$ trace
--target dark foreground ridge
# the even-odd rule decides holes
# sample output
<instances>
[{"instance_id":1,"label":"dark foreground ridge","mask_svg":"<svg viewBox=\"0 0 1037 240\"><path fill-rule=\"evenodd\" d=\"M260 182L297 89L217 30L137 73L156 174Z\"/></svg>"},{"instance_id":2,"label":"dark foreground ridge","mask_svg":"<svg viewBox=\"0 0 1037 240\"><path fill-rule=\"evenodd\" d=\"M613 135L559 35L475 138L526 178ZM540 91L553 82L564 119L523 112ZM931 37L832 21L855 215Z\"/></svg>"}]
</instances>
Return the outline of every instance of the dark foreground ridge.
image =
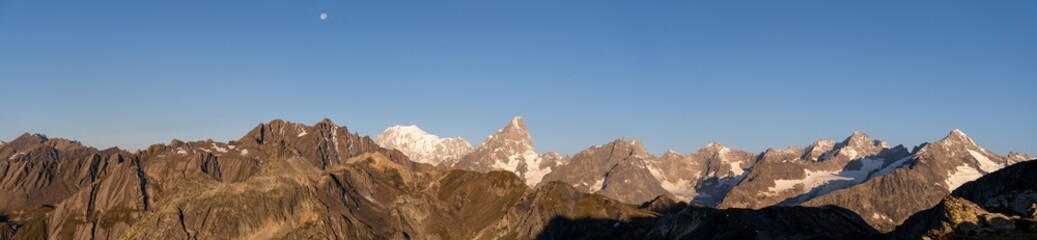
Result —
<instances>
[{"instance_id":1,"label":"dark foreground ridge","mask_svg":"<svg viewBox=\"0 0 1037 240\"><path fill-rule=\"evenodd\" d=\"M312 126L276 120L258 126L240 139L223 143L210 140L187 142L176 140L131 153L118 148L98 150L71 140L49 138L36 134L25 134L0 147L0 239L751 239L755 238L832 239L916 238L920 236L1012 236L1033 237L1033 202L1037 193L1034 184L1001 184L1006 182L1035 181L1034 162L1014 165L963 186L940 205L915 216L891 234L881 234L853 211L833 206L779 206L756 209L716 209L674 201L668 193L637 205L582 191L566 182L549 181L530 188L524 178L507 171L469 171L413 162L401 152L380 147L374 141L324 119ZM945 206L967 206L979 218L960 219L961 214Z\"/></svg>"}]
</instances>

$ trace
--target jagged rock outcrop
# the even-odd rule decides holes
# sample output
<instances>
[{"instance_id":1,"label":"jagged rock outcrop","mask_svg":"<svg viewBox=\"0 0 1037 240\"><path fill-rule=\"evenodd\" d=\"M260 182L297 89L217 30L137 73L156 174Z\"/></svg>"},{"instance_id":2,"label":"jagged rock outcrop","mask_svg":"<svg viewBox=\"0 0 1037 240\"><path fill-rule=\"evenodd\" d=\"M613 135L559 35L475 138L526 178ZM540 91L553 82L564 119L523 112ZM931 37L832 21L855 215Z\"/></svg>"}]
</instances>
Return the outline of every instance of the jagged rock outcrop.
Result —
<instances>
[{"instance_id":1,"label":"jagged rock outcrop","mask_svg":"<svg viewBox=\"0 0 1037 240\"><path fill-rule=\"evenodd\" d=\"M399 150L409 157L412 161L443 166L449 166L457 162L464 156L472 151L472 147L469 142L460 137L448 138L441 138L438 136L427 133L415 125L403 126L398 125L387 128L375 138L375 142L384 148Z\"/></svg>"},{"instance_id":2,"label":"jagged rock outcrop","mask_svg":"<svg viewBox=\"0 0 1037 240\"><path fill-rule=\"evenodd\" d=\"M1022 152L1009 152L1006 156L1008 160L1009 164L1009 165L1033 159L1033 157L1031 157L1027 154Z\"/></svg>"},{"instance_id":3,"label":"jagged rock outcrop","mask_svg":"<svg viewBox=\"0 0 1037 240\"><path fill-rule=\"evenodd\" d=\"M882 170L889 174L873 177L863 183L816 197L804 203L805 206L835 205L849 209L861 215L867 221L881 231L886 232L890 231L913 214L934 206L954 189L967 182L1004 167L1008 163L1007 159L978 146L974 141L959 130L953 130L946 137L939 141L919 147L911 157L896 161Z\"/></svg>"},{"instance_id":4,"label":"jagged rock outcrop","mask_svg":"<svg viewBox=\"0 0 1037 240\"><path fill-rule=\"evenodd\" d=\"M802 152L793 149L781 151L771 149L763 153L759 160L749 172L748 176L730 191L719 205L720 208L759 208L776 205L795 205L824 194L858 184L872 177L884 174L883 169L908 156L909 152L904 146L889 147L886 143L872 139L861 131L856 131L839 144L829 140L820 140L810 145Z\"/></svg>"},{"instance_id":5,"label":"jagged rock outcrop","mask_svg":"<svg viewBox=\"0 0 1037 240\"><path fill-rule=\"evenodd\" d=\"M646 164L647 159L653 158L637 140L618 139L605 145L595 146L577 153L570 159L568 164L560 166L544 178L545 181L556 181L565 182L580 191L588 193L596 193L631 204L639 204L651 200L660 195L671 195L668 191L662 188L660 183L650 172Z\"/></svg>"}]
</instances>

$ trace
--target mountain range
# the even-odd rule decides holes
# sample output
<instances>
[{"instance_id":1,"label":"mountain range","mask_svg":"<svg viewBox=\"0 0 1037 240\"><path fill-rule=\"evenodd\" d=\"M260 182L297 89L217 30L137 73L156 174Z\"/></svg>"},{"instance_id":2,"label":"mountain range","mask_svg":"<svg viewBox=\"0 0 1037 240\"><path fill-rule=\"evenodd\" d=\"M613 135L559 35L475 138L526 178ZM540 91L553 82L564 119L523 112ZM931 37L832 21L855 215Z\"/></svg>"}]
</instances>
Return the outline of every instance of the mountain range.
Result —
<instances>
[{"instance_id":1,"label":"mountain range","mask_svg":"<svg viewBox=\"0 0 1037 240\"><path fill-rule=\"evenodd\" d=\"M517 173L531 188L546 182L560 181L582 192L598 194L632 204L643 203L662 196L696 205L723 209L732 208L760 209L771 206L815 206L834 205L852 210L880 231L890 231L912 214L933 205L960 185L1012 164L1031 159L1024 153L1011 153L1004 157L981 147L963 132L955 128L942 139L931 143L922 143L910 150L903 145L891 146L885 142L873 139L864 132L855 131L842 141L818 140L802 148L793 146L783 149L772 148L756 154L729 148L719 143L711 143L694 152L683 154L671 150L660 156L653 156L635 139L618 139L605 144L592 146L571 156L560 156L554 161L541 161L542 156L534 152L531 138L521 117L514 117L510 123L489 138L457 164L443 166L478 171L502 170ZM392 127L378 137L391 135Z\"/></svg>"},{"instance_id":2,"label":"mountain range","mask_svg":"<svg viewBox=\"0 0 1037 240\"><path fill-rule=\"evenodd\" d=\"M756 154L712 143L690 153L667 152L661 156L651 155L637 139L620 139L590 147L571 156L536 151L524 119L516 117L475 147L462 138L441 138L413 126L394 126L372 139L355 133L326 119L312 125L276 120L260 124L236 141L172 141L132 152L116 148L98 150L75 141L27 133L0 145L0 239L574 239L724 239L769 238L813 239L850 238L887 238L902 239L988 236L1035 237L1036 162L1021 152L1001 156L983 148L959 130L953 130L943 139L911 148L890 145L857 131L841 142L821 139L803 148L770 149Z\"/></svg>"}]
</instances>

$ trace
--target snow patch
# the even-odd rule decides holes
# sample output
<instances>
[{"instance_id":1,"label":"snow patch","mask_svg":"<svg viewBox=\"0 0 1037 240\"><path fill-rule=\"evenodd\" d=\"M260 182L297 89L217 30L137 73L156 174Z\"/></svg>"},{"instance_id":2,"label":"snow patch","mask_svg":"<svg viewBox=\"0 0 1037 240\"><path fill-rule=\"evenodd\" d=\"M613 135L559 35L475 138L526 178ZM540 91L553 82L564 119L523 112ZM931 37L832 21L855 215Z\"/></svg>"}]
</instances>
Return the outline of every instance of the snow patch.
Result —
<instances>
[{"instance_id":1,"label":"snow patch","mask_svg":"<svg viewBox=\"0 0 1037 240\"><path fill-rule=\"evenodd\" d=\"M802 179L783 179L775 180L775 186L769 188L767 192L760 193L769 196L776 196L785 191L793 189L797 186L802 186L802 190L796 193L806 193L815 188L823 186L829 182L839 180L853 180L853 178L842 176L840 176L838 171L819 171L805 170L806 176Z\"/></svg>"},{"instance_id":2,"label":"snow patch","mask_svg":"<svg viewBox=\"0 0 1037 240\"><path fill-rule=\"evenodd\" d=\"M523 118L519 116L515 116L510 123L510 125L514 126L517 129L521 129L521 126L519 125L519 121L523 120L521 119ZM500 132L504 129L502 129L497 132Z\"/></svg>"},{"instance_id":3,"label":"snow patch","mask_svg":"<svg viewBox=\"0 0 1037 240\"><path fill-rule=\"evenodd\" d=\"M597 181L592 185L589 187L590 192L594 192L602 189L603 185L604 182L607 177L603 177L603 178Z\"/></svg>"},{"instance_id":4,"label":"snow patch","mask_svg":"<svg viewBox=\"0 0 1037 240\"><path fill-rule=\"evenodd\" d=\"M523 155L523 159L525 160L527 171L524 175L526 179L525 180L527 185L531 186L535 186L542 180L544 176L550 173L553 169L550 167L540 168L540 164L542 160L536 152L532 150L527 150Z\"/></svg>"},{"instance_id":5,"label":"snow patch","mask_svg":"<svg viewBox=\"0 0 1037 240\"><path fill-rule=\"evenodd\" d=\"M968 150L969 153L979 164L980 169L988 173L993 172L999 169L1003 168L1003 166L991 160L981 153L973 150Z\"/></svg>"},{"instance_id":6,"label":"snow patch","mask_svg":"<svg viewBox=\"0 0 1037 240\"><path fill-rule=\"evenodd\" d=\"M649 171L651 175L657 179L661 179L660 180L665 178L665 176L663 176L662 171L653 165L649 165L645 167L649 170Z\"/></svg>"},{"instance_id":7,"label":"snow patch","mask_svg":"<svg viewBox=\"0 0 1037 240\"><path fill-rule=\"evenodd\" d=\"M847 170L843 171L838 174L839 176L851 178L855 182L861 182L867 178L872 172L882 167L883 161L869 158L859 159L862 165L859 170Z\"/></svg>"},{"instance_id":8,"label":"snow patch","mask_svg":"<svg viewBox=\"0 0 1037 240\"><path fill-rule=\"evenodd\" d=\"M884 175L893 171L897 168L898 168L904 165L906 161L910 160L913 156L908 156L903 158L902 158L890 164L884 168L874 173L873 175L876 176Z\"/></svg>"},{"instance_id":9,"label":"snow patch","mask_svg":"<svg viewBox=\"0 0 1037 240\"><path fill-rule=\"evenodd\" d=\"M855 159L858 157L859 153L854 149L847 149L846 154L846 155L848 158L849 159Z\"/></svg>"},{"instance_id":10,"label":"snow patch","mask_svg":"<svg viewBox=\"0 0 1037 240\"><path fill-rule=\"evenodd\" d=\"M983 174L976 169L967 165L968 164L964 164L957 167L954 171L949 173L949 177L945 181L945 185L949 191L953 191L953 190L970 181L980 178Z\"/></svg>"},{"instance_id":11,"label":"snow patch","mask_svg":"<svg viewBox=\"0 0 1037 240\"><path fill-rule=\"evenodd\" d=\"M248 154L248 150L246 149L241 149L241 153L240 155L244 156Z\"/></svg>"},{"instance_id":12,"label":"snow patch","mask_svg":"<svg viewBox=\"0 0 1037 240\"><path fill-rule=\"evenodd\" d=\"M892 219L887 216L886 215L875 212L873 212L871 216L872 219L888 221L886 222L892 222Z\"/></svg>"},{"instance_id":13,"label":"snow patch","mask_svg":"<svg viewBox=\"0 0 1037 240\"><path fill-rule=\"evenodd\" d=\"M733 162L728 162L730 169L731 167L731 172L735 175L741 175L744 173L744 169L742 168L741 167L741 162L735 161L731 161Z\"/></svg>"},{"instance_id":14,"label":"snow patch","mask_svg":"<svg viewBox=\"0 0 1037 240\"><path fill-rule=\"evenodd\" d=\"M686 201L690 201L693 196L695 196L696 192L694 188L690 187L690 181L685 179L681 179L676 182L668 181L661 181L661 186L666 190L675 196L678 200L688 202Z\"/></svg>"},{"instance_id":15,"label":"snow patch","mask_svg":"<svg viewBox=\"0 0 1037 240\"><path fill-rule=\"evenodd\" d=\"M492 168L501 170L505 170L518 173L516 170L520 162L518 158L521 156L517 155L511 155L507 157L507 161L501 162L503 161L496 161L493 163Z\"/></svg>"},{"instance_id":16,"label":"snow patch","mask_svg":"<svg viewBox=\"0 0 1037 240\"><path fill-rule=\"evenodd\" d=\"M226 153L227 151L227 149L219 146L215 143L212 144L212 145L215 150L222 153Z\"/></svg>"},{"instance_id":17,"label":"snow patch","mask_svg":"<svg viewBox=\"0 0 1037 240\"><path fill-rule=\"evenodd\" d=\"M304 129L303 128L302 132L300 132L297 136L297 137L301 137L306 135L309 133Z\"/></svg>"}]
</instances>

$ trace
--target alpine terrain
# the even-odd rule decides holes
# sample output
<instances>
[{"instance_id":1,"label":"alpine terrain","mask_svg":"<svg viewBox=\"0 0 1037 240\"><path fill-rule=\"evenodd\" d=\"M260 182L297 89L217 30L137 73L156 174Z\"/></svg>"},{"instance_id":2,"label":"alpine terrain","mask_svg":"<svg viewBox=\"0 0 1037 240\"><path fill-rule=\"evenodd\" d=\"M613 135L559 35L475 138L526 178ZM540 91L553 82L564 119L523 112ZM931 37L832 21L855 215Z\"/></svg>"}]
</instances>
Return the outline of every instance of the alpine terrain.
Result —
<instances>
[{"instance_id":1,"label":"alpine terrain","mask_svg":"<svg viewBox=\"0 0 1037 240\"><path fill-rule=\"evenodd\" d=\"M647 152L639 140L622 138L566 156L551 152L537 153L523 118L516 117L474 149L462 138L440 138L413 126L392 126L374 139L357 134L326 119L311 125L275 120L258 125L238 139L224 142L211 140L191 141L173 140L132 152L117 148L97 149L71 140L26 133L0 145L0 239L754 239L894 239L984 237L1034 238L1037 191L1033 160L1017 152L1003 157L983 148L957 129L941 140L916 147L912 150L878 141L859 131L842 141L820 140L803 148L769 149L756 155L713 142L690 153L667 152L658 157Z\"/></svg>"}]
</instances>

